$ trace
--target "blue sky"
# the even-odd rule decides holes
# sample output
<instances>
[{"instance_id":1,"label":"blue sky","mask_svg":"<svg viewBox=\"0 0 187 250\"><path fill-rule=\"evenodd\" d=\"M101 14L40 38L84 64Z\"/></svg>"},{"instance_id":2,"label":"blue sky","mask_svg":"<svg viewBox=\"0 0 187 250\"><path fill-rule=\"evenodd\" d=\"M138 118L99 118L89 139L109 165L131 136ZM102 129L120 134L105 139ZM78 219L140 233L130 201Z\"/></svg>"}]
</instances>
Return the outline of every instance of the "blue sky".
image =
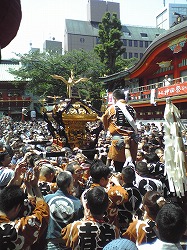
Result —
<instances>
[{"instance_id":1,"label":"blue sky","mask_svg":"<svg viewBox=\"0 0 187 250\"><path fill-rule=\"evenodd\" d=\"M23 16L19 31L16 37L6 48L2 50L2 59L6 59L14 57L14 52L19 53L27 53L30 48L30 43L32 43L32 47L37 48L42 48L45 40L55 37L55 40L63 42L64 26L65 19L87 20L87 4L88 0L21 0ZM164 6L163 4L164 0L109 0L112 2L116 2L120 3L120 9L121 23L126 24L148 26L155 26L156 22L156 15L162 10ZM165 0L166 4L169 3L186 3L187 5L187 0Z\"/></svg>"}]
</instances>

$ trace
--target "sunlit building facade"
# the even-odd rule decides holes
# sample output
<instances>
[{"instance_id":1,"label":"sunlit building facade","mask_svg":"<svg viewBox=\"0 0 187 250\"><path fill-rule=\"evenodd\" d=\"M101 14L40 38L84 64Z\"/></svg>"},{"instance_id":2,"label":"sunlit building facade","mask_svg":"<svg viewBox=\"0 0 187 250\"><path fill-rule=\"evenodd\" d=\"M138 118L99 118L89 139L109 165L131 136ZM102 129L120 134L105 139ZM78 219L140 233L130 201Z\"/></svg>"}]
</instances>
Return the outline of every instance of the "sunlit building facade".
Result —
<instances>
[{"instance_id":1,"label":"sunlit building facade","mask_svg":"<svg viewBox=\"0 0 187 250\"><path fill-rule=\"evenodd\" d=\"M87 21L76 20L68 19L65 20L64 51L69 51L82 49L88 51L92 50L99 43L98 30L99 30L98 26L101 21L104 14L108 11L112 13L117 13L118 18L120 18L120 8L119 3L110 2L94 0L89 0L87 9L88 15ZM155 38L156 38L166 30L154 27L147 27L127 25L122 25L122 30L123 34L122 39L126 51L123 55L124 59L136 58L141 59L145 51L149 46Z\"/></svg>"},{"instance_id":2,"label":"sunlit building facade","mask_svg":"<svg viewBox=\"0 0 187 250\"><path fill-rule=\"evenodd\" d=\"M163 29L169 29L173 24L176 21L177 15L174 15L174 13L177 13L184 16L187 16L187 4L182 4L172 3L168 3L164 8L156 17L156 27Z\"/></svg>"}]
</instances>

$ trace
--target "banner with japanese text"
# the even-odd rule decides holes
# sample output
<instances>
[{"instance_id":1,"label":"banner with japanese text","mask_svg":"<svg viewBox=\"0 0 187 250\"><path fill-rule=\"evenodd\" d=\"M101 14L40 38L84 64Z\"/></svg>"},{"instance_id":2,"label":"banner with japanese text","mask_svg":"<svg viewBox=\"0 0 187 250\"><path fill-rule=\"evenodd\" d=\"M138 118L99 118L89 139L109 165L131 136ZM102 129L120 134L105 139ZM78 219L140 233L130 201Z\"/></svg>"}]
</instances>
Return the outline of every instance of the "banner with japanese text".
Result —
<instances>
[{"instance_id":1,"label":"banner with japanese text","mask_svg":"<svg viewBox=\"0 0 187 250\"><path fill-rule=\"evenodd\" d=\"M157 98L164 98L174 96L187 94L187 82L183 82L185 83L179 83L175 84L165 87L158 88L158 91Z\"/></svg>"}]
</instances>

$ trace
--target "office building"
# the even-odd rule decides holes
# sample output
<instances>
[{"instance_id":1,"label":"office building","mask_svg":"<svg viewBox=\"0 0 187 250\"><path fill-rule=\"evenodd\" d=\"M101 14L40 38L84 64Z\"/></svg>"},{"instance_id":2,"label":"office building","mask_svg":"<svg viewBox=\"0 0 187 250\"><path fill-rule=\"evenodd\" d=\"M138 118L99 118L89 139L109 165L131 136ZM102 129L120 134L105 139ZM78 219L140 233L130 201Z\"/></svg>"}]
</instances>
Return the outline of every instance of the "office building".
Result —
<instances>
[{"instance_id":1,"label":"office building","mask_svg":"<svg viewBox=\"0 0 187 250\"><path fill-rule=\"evenodd\" d=\"M106 12L116 13L118 18L120 19L120 4L118 3L106 1L94 0L89 0L87 6L87 21L94 23L98 23L101 22L103 15Z\"/></svg>"},{"instance_id":2,"label":"office building","mask_svg":"<svg viewBox=\"0 0 187 250\"><path fill-rule=\"evenodd\" d=\"M64 49L64 51L69 51L83 49L87 51L93 50L94 47L99 43L98 32L99 29L98 26L101 21L104 14L108 11L111 13L117 13L118 18L120 18L120 7L119 3L110 2L104 1L93 0L89 0L87 7L87 21L67 19L65 21ZM122 30L123 34L122 38L124 46L127 49L123 56L124 59L129 59L135 57L139 59L143 56L143 54L146 49L152 42L159 35L165 31L159 28L149 27L141 27L129 25L122 25Z\"/></svg>"},{"instance_id":3,"label":"office building","mask_svg":"<svg viewBox=\"0 0 187 250\"><path fill-rule=\"evenodd\" d=\"M46 40L44 43L43 47L43 51L53 52L55 53L62 54L62 42L57 41L53 40Z\"/></svg>"},{"instance_id":4,"label":"office building","mask_svg":"<svg viewBox=\"0 0 187 250\"><path fill-rule=\"evenodd\" d=\"M156 27L158 28L165 29L169 29L174 23L178 17L177 13L183 16L187 16L187 4L182 4L172 3L168 3L163 9L156 17ZM176 13L175 15L173 14Z\"/></svg>"},{"instance_id":5,"label":"office building","mask_svg":"<svg viewBox=\"0 0 187 250\"><path fill-rule=\"evenodd\" d=\"M40 54L40 48L35 48L31 47L30 52L39 52Z\"/></svg>"}]
</instances>

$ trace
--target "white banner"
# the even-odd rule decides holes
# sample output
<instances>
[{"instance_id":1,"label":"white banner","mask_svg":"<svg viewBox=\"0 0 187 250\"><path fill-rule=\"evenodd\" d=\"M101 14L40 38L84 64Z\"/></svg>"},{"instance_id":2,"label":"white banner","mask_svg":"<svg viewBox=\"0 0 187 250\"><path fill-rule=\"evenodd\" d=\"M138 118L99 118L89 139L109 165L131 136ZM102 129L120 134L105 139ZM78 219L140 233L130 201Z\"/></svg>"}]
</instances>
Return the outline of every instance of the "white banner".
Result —
<instances>
[{"instance_id":1,"label":"white banner","mask_svg":"<svg viewBox=\"0 0 187 250\"><path fill-rule=\"evenodd\" d=\"M155 89L151 89L150 99L150 103L153 104L155 104Z\"/></svg>"}]
</instances>

